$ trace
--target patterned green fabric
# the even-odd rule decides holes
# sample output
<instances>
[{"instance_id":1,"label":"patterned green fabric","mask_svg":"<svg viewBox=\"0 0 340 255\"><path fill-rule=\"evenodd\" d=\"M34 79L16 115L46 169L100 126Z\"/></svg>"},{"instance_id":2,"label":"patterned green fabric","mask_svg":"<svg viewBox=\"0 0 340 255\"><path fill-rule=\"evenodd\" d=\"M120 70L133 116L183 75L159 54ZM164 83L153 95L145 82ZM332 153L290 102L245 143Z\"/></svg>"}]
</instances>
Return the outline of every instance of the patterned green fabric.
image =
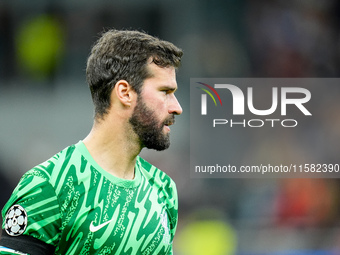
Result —
<instances>
[{"instance_id":1,"label":"patterned green fabric","mask_svg":"<svg viewBox=\"0 0 340 255\"><path fill-rule=\"evenodd\" d=\"M126 180L115 177L102 169L93 159L83 143L79 142L75 145L68 147L47 161L30 170L23 176L3 210L2 214L4 219L7 211L13 204L20 204L27 212L27 226L23 235L30 235L56 247L55 254L146 254L172 254L172 243L177 224L177 193L175 184L171 178L164 173L141 158L137 158L134 180ZM1 227L5 228L4 222Z\"/></svg>"}]
</instances>

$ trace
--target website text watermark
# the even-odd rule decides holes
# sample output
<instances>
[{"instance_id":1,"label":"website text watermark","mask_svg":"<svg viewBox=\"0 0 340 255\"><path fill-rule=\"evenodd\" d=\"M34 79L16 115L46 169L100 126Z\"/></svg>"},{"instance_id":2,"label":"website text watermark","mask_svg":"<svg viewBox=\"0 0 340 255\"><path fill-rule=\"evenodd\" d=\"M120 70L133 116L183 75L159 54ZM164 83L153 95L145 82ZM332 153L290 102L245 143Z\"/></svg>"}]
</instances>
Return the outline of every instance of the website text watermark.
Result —
<instances>
[{"instance_id":1,"label":"website text watermark","mask_svg":"<svg viewBox=\"0 0 340 255\"><path fill-rule=\"evenodd\" d=\"M242 173L240 174L249 173L254 173L264 175L270 173L298 173L296 174L303 173L340 173L340 164L311 164L305 163L307 164L298 164L282 165L284 164L276 165L271 164L249 165L244 165L238 166L227 164L229 165L218 165L220 164L212 165L207 165L195 166L195 173L207 174L211 174L226 173L224 174L233 173Z\"/></svg>"}]
</instances>

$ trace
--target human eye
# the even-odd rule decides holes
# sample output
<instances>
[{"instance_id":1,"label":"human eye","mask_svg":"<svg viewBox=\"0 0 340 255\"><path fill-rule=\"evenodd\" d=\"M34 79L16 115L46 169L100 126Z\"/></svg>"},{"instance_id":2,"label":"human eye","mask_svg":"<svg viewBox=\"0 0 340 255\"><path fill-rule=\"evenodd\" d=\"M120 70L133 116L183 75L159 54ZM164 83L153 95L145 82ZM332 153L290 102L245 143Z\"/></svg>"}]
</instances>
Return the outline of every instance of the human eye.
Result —
<instances>
[{"instance_id":1,"label":"human eye","mask_svg":"<svg viewBox=\"0 0 340 255\"><path fill-rule=\"evenodd\" d=\"M167 95L168 94L172 94L176 91L175 90L174 88L166 87L164 89L163 87L160 91L165 94Z\"/></svg>"},{"instance_id":2,"label":"human eye","mask_svg":"<svg viewBox=\"0 0 340 255\"><path fill-rule=\"evenodd\" d=\"M171 93L171 90L169 89L162 89L159 91L165 95L167 95Z\"/></svg>"}]
</instances>

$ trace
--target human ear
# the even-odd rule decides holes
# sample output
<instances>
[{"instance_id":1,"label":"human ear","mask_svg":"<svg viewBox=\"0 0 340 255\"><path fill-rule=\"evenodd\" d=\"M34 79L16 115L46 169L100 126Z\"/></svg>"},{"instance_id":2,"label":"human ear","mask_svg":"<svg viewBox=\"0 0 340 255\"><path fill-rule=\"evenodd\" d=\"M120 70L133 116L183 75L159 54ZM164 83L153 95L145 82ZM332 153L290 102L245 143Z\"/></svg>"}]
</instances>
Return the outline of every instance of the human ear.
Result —
<instances>
[{"instance_id":1,"label":"human ear","mask_svg":"<svg viewBox=\"0 0 340 255\"><path fill-rule=\"evenodd\" d=\"M125 80L119 80L115 85L114 90L118 99L123 105L127 106L131 106L135 96L135 92L134 90L129 83Z\"/></svg>"}]
</instances>

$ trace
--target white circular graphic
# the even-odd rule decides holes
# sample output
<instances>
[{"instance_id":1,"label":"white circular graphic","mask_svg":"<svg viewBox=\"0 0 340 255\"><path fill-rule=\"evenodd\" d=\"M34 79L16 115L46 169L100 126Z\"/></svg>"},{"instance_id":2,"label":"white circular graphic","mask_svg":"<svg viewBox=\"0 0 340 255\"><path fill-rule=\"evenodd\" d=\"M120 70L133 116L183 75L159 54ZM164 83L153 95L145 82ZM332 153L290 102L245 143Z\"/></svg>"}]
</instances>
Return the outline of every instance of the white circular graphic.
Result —
<instances>
[{"instance_id":1,"label":"white circular graphic","mask_svg":"<svg viewBox=\"0 0 340 255\"><path fill-rule=\"evenodd\" d=\"M25 230L27 226L27 214L25 210L22 206L18 205L13 205L7 212L5 219L5 230L9 236L18 236L22 234Z\"/></svg>"}]
</instances>

